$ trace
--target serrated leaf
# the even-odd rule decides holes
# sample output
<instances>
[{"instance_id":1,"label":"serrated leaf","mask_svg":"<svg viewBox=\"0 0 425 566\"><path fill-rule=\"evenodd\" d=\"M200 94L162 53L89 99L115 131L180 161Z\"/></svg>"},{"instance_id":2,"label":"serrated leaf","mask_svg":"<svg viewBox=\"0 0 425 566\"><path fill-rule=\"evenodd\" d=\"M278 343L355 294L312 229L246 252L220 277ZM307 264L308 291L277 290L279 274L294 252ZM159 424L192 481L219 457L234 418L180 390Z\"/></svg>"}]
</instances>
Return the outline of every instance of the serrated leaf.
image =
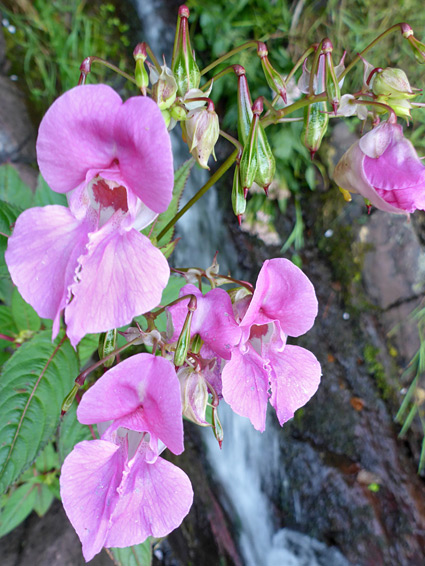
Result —
<instances>
[{"instance_id":1,"label":"serrated leaf","mask_svg":"<svg viewBox=\"0 0 425 566\"><path fill-rule=\"evenodd\" d=\"M35 487L36 496L33 508L36 513L41 517L47 512L51 505L55 497L50 488L46 485L38 483Z\"/></svg>"},{"instance_id":2,"label":"serrated leaf","mask_svg":"<svg viewBox=\"0 0 425 566\"><path fill-rule=\"evenodd\" d=\"M130 547L124 548L111 548L112 553L116 561L116 566L151 566L152 562L152 545L150 539L147 539L144 543Z\"/></svg>"},{"instance_id":3,"label":"serrated leaf","mask_svg":"<svg viewBox=\"0 0 425 566\"><path fill-rule=\"evenodd\" d=\"M0 167L0 199L18 207L23 210L32 206L33 205L34 195L31 189L27 184L23 182L15 168L9 164L5 164Z\"/></svg>"},{"instance_id":4,"label":"serrated leaf","mask_svg":"<svg viewBox=\"0 0 425 566\"><path fill-rule=\"evenodd\" d=\"M39 174L37 185L34 197L34 206L61 205L66 207L68 203L65 195L61 193L54 192L48 185L42 176Z\"/></svg>"},{"instance_id":5,"label":"serrated leaf","mask_svg":"<svg viewBox=\"0 0 425 566\"><path fill-rule=\"evenodd\" d=\"M66 457L72 450L77 443L86 440L92 440L93 437L88 426L80 424L76 416L76 404L74 403L62 419L59 429L58 448L60 462L62 464Z\"/></svg>"},{"instance_id":6,"label":"serrated leaf","mask_svg":"<svg viewBox=\"0 0 425 566\"><path fill-rule=\"evenodd\" d=\"M8 533L21 523L31 512L33 510L37 494L35 485L25 484L16 489L9 495L3 497L0 512L0 537Z\"/></svg>"},{"instance_id":7,"label":"serrated leaf","mask_svg":"<svg viewBox=\"0 0 425 566\"><path fill-rule=\"evenodd\" d=\"M0 305L0 334L13 338L17 335L18 329L14 321L11 307L4 305ZM14 344L11 341L0 339L0 350L6 347L10 347Z\"/></svg>"},{"instance_id":8,"label":"serrated leaf","mask_svg":"<svg viewBox=\"0 0 425 566\"><path fill-rule=\"evenodd\" d=\"M176 240L171 241L160 248L160 250L167 259L169 258L174 251L176 246L180 239L181 238L177 238Z\"/></svg>"},{"instance_id":9,"label":"serrated leaf","mask_svg":"<svg viewBox=\"0 0 425 566\"><path fill-rule=\"evenodd\" d=\"M78 371L78 362L76 354L67 340L57 338L52 344L50 331L43 331L21 346L6 363L0 376L0 493L4 492L36 458L54 432L59 421L61 406L64 396L71 388Z\"/></svg>"},{"instance_id":10,"label":"serrated leaf","mask_svg":"<svg viewBox=\"0 0 425 566\"><path fill-rule=\"evenodd\" d=\"M12 295L12 313L14 321L19 331L29 330L36 333L41 327L41 321L38 315L35 311L21 296L17 288L15 288Z\"/></svg>"},{"instance_id":11,"label":"serrated leaf","mask_svg":"<svg viewBox=\"0 0 425 566\"><path fill-rule=\"evenodd\" d=\"M194 159L189 159L175 172L174 179L173 198L167 210L158 216L158 217L151 236L156 238L161 231L176 214L178 210L180 200L185 186L191 170L194 164ZM160 247L164 246L170 242L174 233L174 228L168 231L156 244ZM148 236L150 231L150 227L148 227L142 232Z\"/></svg>"}]
</instances>

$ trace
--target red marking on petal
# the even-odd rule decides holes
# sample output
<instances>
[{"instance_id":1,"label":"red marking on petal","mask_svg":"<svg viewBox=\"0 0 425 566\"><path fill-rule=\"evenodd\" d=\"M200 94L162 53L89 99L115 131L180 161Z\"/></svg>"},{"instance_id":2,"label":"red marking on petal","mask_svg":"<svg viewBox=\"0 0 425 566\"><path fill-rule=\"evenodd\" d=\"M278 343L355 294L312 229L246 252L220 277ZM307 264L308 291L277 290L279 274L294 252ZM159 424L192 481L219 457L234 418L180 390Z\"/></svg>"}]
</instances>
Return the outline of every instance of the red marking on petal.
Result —
<instances>
[{"instance_id":1,"label":"red marking on petal","mask_svg":"<svg viewBox=\"0 0 425 566\"><path fill-rule=\"evenodd\" d=\"M264 325L254 325L251 327L249 339L256 338L260 338L266 335L268 331L268 325L266 324Z\"/></svg>"},{"instance_id":2,"label":"red marking on petal","mask_svg":"<svg viewBox=\"0 0 425 566\"><path fill-rule=\"evenodd\" d=\"M128 212L127 195L126 187L120 185L114 188L110 188L106 181L100 178L92 187L95 200L100 206L105 208L112 207L115 211L120 209L124 212Z\"/></svg>"}]
</instances>

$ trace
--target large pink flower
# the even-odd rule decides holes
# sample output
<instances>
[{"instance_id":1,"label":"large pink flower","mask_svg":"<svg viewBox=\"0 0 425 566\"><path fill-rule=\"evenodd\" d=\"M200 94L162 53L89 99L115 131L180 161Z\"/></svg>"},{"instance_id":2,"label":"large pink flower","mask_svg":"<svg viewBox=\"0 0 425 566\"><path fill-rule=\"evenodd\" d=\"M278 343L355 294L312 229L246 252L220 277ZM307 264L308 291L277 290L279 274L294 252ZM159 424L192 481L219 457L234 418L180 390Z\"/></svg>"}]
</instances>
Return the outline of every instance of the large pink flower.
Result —
<instances>
[{"instance_id":1,"label":"large pink flower","mask_svg":"<svg viewBox=\"0 0 425 566\"><path fill-rule=\"evenodd\" d=\"M69 208L55 205L26 210L18 219L5 256L13 280L25 300L33 306L40 316L54 319L53 336L59 331L60 313L64 310L70 342L75 346L86 333L96 333L129 323L133 317L158 305L169 276L169 267L161 252L139 231L166 209L172 197L173 181L173 166L170 140L161 113L153 101L145 97L132 98L123 103L118 94L107 85L85 85L71 89L54 102L41 122L37 143L37 154L40 170L50 187L56 192L67 193Z\"/></svg>"},{"instance_id":2,"label":"large pink flower","mask_svg":"<svg viewBox=\"0 0 425 566\"><path fill-rule=\"evenodd\" d=\"M77 412L80 423L104 423L97 427L104 432L100 440L84 441L76 445L63 464L60 481L62 501L66 512L81 541L86 562L90 560L104 547L124 547L142 543L148 536L163 537L179 526L191 507L193 496L190 480L182 470L161 458L159 454L166 445L177 455L183 451L183 432L181 412L180 386L172 364L165 359L147 354L138 354L124 361L109 371L84 395Z\"/></svg>"},{"instance_id":3,"label":"large pink flower","mask_svg":"<svg viewBox=\"0 0 425 566\"><path fill-rule=\"evenodd\" d=\"M276 258L265 262L260 272L253 296L247 295L231 307L230 297L222 289L213 289L204 296L191 284L182 288L181 295L192 293L197 296L197 308L193 316L191 332L199 334L208 350L223 360L222 381L221 385L223 398L237 414L248 417L256 429L264 431L268 399L277 412L280 425L293 417L295 411L306 403L316 391L320 382L321 368L315 356L309 351L300 347L286 344L287 336L299 337L310 329L317 314L317 301L313 286L301 270L286 259ZM174 329L172 341L176 339L183 325L186 307L182 304L170 308Z\"/></svg>"},{"instance_id":4,"label":"large pink flower","mask_svg":"<svg viewBox=\"0 0 425 566\"><path fill-rule=\"evenodd\" d=\"M349 148L337 165L334 172L334 180L340 187L354 193L359 193L376 207L384 211L395 213L410 213L417 209L425 210L425 167L420 160L411 142L404 138L401 126L388 120L374 128Z\"/></svg>"}]
</instances>

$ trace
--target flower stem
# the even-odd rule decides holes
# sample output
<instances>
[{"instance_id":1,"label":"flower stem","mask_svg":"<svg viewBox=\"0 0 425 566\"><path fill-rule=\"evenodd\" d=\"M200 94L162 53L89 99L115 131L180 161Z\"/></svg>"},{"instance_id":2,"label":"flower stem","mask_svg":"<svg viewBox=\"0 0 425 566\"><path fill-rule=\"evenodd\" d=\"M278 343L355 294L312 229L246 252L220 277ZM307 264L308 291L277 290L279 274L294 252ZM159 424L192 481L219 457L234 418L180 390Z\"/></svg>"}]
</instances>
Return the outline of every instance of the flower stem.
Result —
<instances>
[{"instance_id":1,"label":"flower stem","mask_svg":"<svg viewBox=\"0 0 425 566\"><path fill-rule=\"evenodd\" d=\"M234 162L238 153L238 149L234 151L209 179L205 184L172 219L157 236L157 241L160 241L161 239L189 209L212 187L232 165Z\"/></svg>"},{"instance_id":2,"label":"flower stem","mask_svg":"<svg viewBox=\"0 0 425 566\"><path fill-rule=\"evenodd\" d=\"M397 23L378 36L375 40L370 43L363 51L358 54L355 58L347 67L338 78L339 83L361 59L364 55L380 41L388 35L398 28L402 31L402 23Z\"/></svg>"},{"instance_id":3,"label":"flower stem","mask_svg":"<svg viewBox=\"0 0 425 566\"><path fill-rule=\"evenodd\" d=\"M307 96L302 99L297 101L290 105L278 111L275 116L266 115L261 121L261 125L265 128L272 124L278 123L280 119L284 118L287 115L299 109L317 102L326 101L327 97L326 93L322 93L317 95L311 96Z\"/></svg>"},{"instance_id":4,"label":"flower stem","mask_svg":"<svg viewBox=\"0 0 425 566\"><path fill-rule=\"evenodd\" d=\"M101 64L114 71L122 76L137 86L135 79L128 74L121 70L116 66L112 64L107 61L95 56L91 56L90 58L89 56L90 62L91 63L96 62Z\"/></svg>"},{"instance_id":5,"label":"flower stem","mask_svg":"<svg viewBox=\"0 0 425 566\"><path fill-rule=\"evenodd\" d=\"M234 55L248 48L253 47L257 47L259 41L251 40L233 49L226 54L222 56L212 63L206 67L201 71L201 76L205 75L209 71L228 59Z\"/></svg>"},{"instance_id":6,"label":"flower stem","mask_svg":"<svg viewBox=\"0 0 425 566\"><path fill-rule=\"evenodd\" d=\"M211 83L216 80L229 73L234 71L232 65L227 67L215 75L203 85L199 88L203 91L207 90Z\"/></svg>"},{"instance_id":7,"label":"flower stem","mask_svg":"<svg viewBox=\"0 0 425 566\"><path fill-rule=\"evenodd\" d=\"M219 131L220 135L234 145L238 150L242 151L243 149L243 147L241 143L236 139L235 138L224 131L220 129Z\"/></svg>"}]
</instances>

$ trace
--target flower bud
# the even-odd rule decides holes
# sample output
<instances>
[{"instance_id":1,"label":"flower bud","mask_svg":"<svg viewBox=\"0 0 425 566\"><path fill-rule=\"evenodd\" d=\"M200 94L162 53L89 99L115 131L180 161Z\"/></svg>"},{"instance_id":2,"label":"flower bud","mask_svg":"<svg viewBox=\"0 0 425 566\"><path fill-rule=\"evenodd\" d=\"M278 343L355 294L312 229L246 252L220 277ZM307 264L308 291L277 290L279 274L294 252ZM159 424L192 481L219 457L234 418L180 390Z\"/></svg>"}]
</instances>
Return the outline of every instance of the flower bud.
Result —
<instances>
[{"instance_id":1,"label":"flower bud","mask_svg":"<svg viewBox=\"0 0 425 566\"><path fill-rule=\"evenodd\" d=\"M272 90L278 92L282 99L285 104L287 103L286 88L285 82L282 77L271 64L268 58L268 51L265 43L261 42L258 42L257 47L257 53L261 60L262 67L267 83Z\"/></svg>"},{"instance_id":2,"label":"flower bud","mask_svg":"<svg viewBox=\"0 0 425 566\"><path fill-rule=\"evenodd\" d=\"M305 146L310 152L312 159L319 148L324 135L326 133L329 121L329 116L326 109L326 103L318 102L319 103L314 103L305 108L304 113L304 123L301 136L301 140Z\"/></svg>"},{"instance_id":3,"label":"flower bud","mask_svg":"<svg viewBox=\"0 0 425 566\"><path fill-rule=\"evenodd\" d=\"M177 92L177 85L176 80L170 68L165 65L161 66L161 72L159 75L156 68L152 67L150 71L150 78L152 85L152 97L157 103L159 108L162 110L168 109L175 101Z\"/></svg>"},{"instance_id":4,"label":"flower bud","mask_svg":"<svg viewBox=\"0 0 425 566\"><path fill-rule=\"evenodd\" d=\"M402 69L392 68L386 68L374 74L372 86L372 91L375 95L380 96L392 97L396 99L409 99L417 95L413 92L406 74Z\"/></svg>"},{"instance_id":5,"label":"flower bud","mask_svg":"<svg viewBox=\"0 0 425 566\"><path fill-rule=\"evenodd\" d=\"M192 51L189 34L188 25L189 9L183 4L179 9L179 13L171 67L177 82L178 92L178 96L184 96L186 92L193 88L198 88L201 76Z\"/></svg>"},{"instance_id":6,"label":"flower bud","mask_svg":"<svg viewBox=\"0 0 425 566\"><path fill-rule=\"evenodd\" d=\"M70 408L72 404L79 389L79 385L75 384L72 389L66 396L63 401L61 409L61 415L64 415Z\"/></svg>"},{"instance_id":7,"label":"flower bud","mask_svg":"<svg viewBox=\"0 0 425 566\"><path fill-rule=\"evenodd\" d=\"M188 312L180 334L177 343L174 356L174 363L177 367L182 366L186 358L189 348L190 343L191 327L192 318L195 311L197 307L197 301L196 297L192 295L187 308Z\"/></svg>"},{"instance_id":8,"label":"flower bud","mask_svg":"<svg viewBox=\"0 0 425 566\"><path fill-rule=\"evenodd\" d=\"M207 108L197 108L188 113L186 121L182 122L182 127L184 138L193 156L201 167L208 169L208 160L211 154L215 158L214 148L219 136L219 120L214 108L213 102L209 101Z\"/></svg>"},{"instance_id":9,"label":"flower bud","mask_svg":"<svg viewBox=\"0 0 425 566\"><path fill-rule=\"evenodd\" d=\"M102 359L111 353L116 349L117 330L114 329L100 334L99 339L98 352L100 359ZM104 367L109 368L112 366L115 360L115 356L113 356L104 362Z\"/></svg>"},{"instance_id":10,"label":"flower bud","mask_svg":"<svg viewBox=\"0 0 425 566\"><path fill-rule=\"evenodd\" d=\"M407 38L410 46L416 59L419 64L425 64L425 44L417 40L413 35L413 30L410 31L412 32L409 36L409 32L406 32L402 35Z\"/></svg>"},{"instance_id":11,"label":"flower bud","mask_svg":"<svg viewBox=\"0 0 425 566\"><path fill-rule=\"evenodd\" d=\"M235 168L233 183L232 193L231 197L233 210L238 219L239 224L241 224L241 216L245 213L246 207L246 202L245 193L243 187L241 183L240 176L239 165L237 164Z\"/></svg>"},{"instance_id":12,"label":"flower bud","mask_svg":"<svg viewBox=\"0 0 425 566\"><path fill-rule=\"evenodd\" d=\"M146 90L149 84L149 78L144 64L147 57L146 46L145 42L137 44L133 52L133 55L136 63L135 72L135 78L137 86L141 89L143 95L146 96Z\"/></svg>"},{"instance_id":13,"label":"flower bud","mask_svg":"<svg viewBox=\"0 0 425 566\"><path fill-rule=\"evenodd\" d=\"M180 383L182 399L182 408L183 416L195 423L201 426L211 426L205 419L206 409L208 402L208 389L205 380L200 372L196 371L190 367L180 368L177 373Z\"/></svg>"}]
</instances>

